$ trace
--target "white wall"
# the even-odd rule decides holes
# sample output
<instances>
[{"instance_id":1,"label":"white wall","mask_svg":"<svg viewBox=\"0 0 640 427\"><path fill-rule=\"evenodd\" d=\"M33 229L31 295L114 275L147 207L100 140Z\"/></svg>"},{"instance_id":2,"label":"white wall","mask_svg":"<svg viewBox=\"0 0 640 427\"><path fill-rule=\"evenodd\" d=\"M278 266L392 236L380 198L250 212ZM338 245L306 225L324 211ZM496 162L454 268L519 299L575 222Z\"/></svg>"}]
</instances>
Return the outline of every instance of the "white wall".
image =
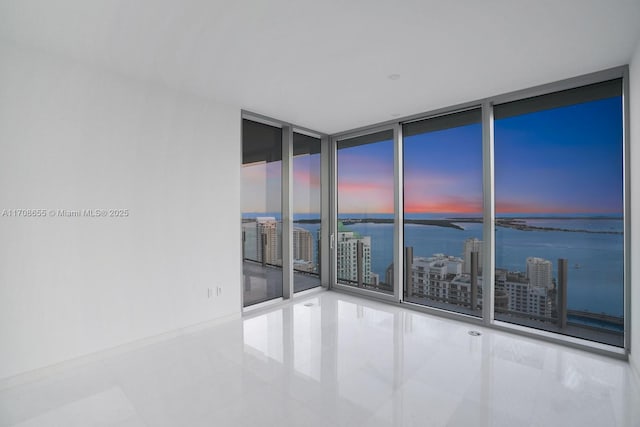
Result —
<instances>
[{"instance_id":1,"label":"white wall","mask_svg":"<svg viewBox=\"0 0 640 427\"><path fill-rule=\"evenodd\" d=\"M631 243L631 329L631 363L635 370L640 376L640 40L630 63L630 121L631 154L630 158L631 188L631 208L632 212Z\"/></svg>"},{"instance_id":2,"label":"white wall","mask_svg":"<svg viewBox=\"0 0 640 427\"><path fill-rule=\"evenodd\" d=\"M205 321L240 313L240 248L239 244L240 186L240 110L123 77L68 60L0 43L0 209L129 209L128 218L44 218L0 217L0 379L107 348ZM207 287L223 286L223 295L207 299Z\"/></svg>"}]
</instances>

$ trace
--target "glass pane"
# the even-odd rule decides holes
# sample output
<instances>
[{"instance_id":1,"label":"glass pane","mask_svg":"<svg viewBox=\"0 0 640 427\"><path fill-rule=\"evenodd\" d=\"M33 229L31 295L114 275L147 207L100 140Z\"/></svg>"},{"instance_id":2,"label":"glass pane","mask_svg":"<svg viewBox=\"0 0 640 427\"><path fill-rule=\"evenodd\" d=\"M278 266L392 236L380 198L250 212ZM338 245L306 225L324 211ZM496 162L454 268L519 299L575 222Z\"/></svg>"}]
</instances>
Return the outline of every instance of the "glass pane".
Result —
<instances>
[{"instance_id":1,"label":"glass pane","mask_svg":"<svg viewBox=\"0 0 640 427\"><path fill-rule=\"evenodd\" d=\"M294 292L309 289L320 285L320 257L321 195L320 191L321 171L320 139L297 133L293 133L293 142L293 244Z\"/></svg>"},{"instance_id":2,"label":"glass pane","mask_svg":"<svg viewBox=\"0 0 640 427\"><path fill-rule=\"evenodd\" d=\"M394 154L393 131L390 130L360 137L338 141L337 162L338 206L338 231L336 240L337 258L337 277L339 283L393 294L394 193Z\"/></svg>"},{"instance_id":3,"label":"glass pane","mask_svg":"<svg viewBox=\"0 0 640 427\"><path fill-rule=\"evenodd\" d=\"M250 305L283 296L282 253L281 181L282 167L282 129L244 119L243 124L242 204L244 306Z\"/></svg>"},{"instance_id":4,"label":"glass pane","mask_svg":"<svg viewBox=\"0 0 640 427\"><path fill-rule=\"evenodd\" d=\"M496 290L495 319L623 347L624 304L623 165L623 146L621 80L614 81L498 106L495 110Z\"/></svg>"},{"instance_id":5,"label":"glass pane","mask_svg":"<svg viewBox=\"0 0 640 427\"><path fill-rule=\"evenodd\" d=\"M483 179L481 113L479 109L462 112L403 125L404 175L404 218L405 278L404 297L407 301L477 316L481 316L482 298L482 277Z\"/></svg>"}]
</instances>

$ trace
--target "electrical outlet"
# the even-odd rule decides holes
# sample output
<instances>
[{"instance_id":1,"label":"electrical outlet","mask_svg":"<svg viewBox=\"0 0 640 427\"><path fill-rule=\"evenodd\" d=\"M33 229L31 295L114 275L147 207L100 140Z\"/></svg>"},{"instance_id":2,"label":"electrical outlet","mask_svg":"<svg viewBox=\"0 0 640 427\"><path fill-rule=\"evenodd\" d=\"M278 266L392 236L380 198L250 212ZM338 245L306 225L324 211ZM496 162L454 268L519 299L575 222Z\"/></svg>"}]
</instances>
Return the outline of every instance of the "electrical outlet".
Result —
<instances>
[{"instance_id":1,"label":"electrical outlet","mask_svg":"<svg viewBox=\"0 0 640 427\"><path fill-rule=\"evenodd\" d=\"M207 288L207 298L211 298L213 293L212 290L212 288Z\"/></svg>"},{"instance_id":2,"label":"electrical outlet","mask_svg":"<svg viewBox=\"0 0 640 427\"><path fill-rule=\"evenodd\" d=\"M220 286L219 285L216 289L216 295L219 296L222 294L222 287Z\"/></svg>"}]
</instances>

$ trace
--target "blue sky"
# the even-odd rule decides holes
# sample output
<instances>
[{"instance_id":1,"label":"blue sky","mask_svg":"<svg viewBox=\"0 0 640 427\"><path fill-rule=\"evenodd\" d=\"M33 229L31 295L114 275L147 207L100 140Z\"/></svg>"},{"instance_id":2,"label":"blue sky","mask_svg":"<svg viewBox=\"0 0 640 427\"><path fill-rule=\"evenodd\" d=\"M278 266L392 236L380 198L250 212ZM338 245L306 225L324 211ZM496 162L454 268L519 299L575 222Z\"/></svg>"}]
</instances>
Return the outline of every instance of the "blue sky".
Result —
<instances>
[{"instance_id":1,"label":"blue sky","mask_svg":"<svg viewBox=\"0 0 640 427\"><path fill-rule=\"evenodd\" d=\"M622 99L616 97L497 120L495 124L495 196L497 213L602 214L621 214L623 209L622 192ZM461 127L411 136L404 140L404 194L406 211L412 213L478 213L482 211L482 138L480 124ZM393 213L393 147L390 140L338 151L338 204L340 213Z\"/></svg>"},{"instance_id":2,"label":"blue sky","mask_svg":"<svg viewBox=\"0 0 640 427\"><path fill-rule=\"evenodd\" d=\"M623 210L622 106L621 96L496 120L495 125L495 194L497 214L519 213L552 214L621 214ZM482 209L482 139L480 123L407 137L404 142L404 188L405 208L408 213L480 213ZM393 213L393 142L389 140L338 150L338 208L340 213ZM243 204L245 212L280 211L280 162L243 166ZM294 203L296 213L319 211L319 155L298 157L294 162Z\"/></svg>"},{"instance_id":3,"label":"blue sky","mask_svg":"<svg viewBox=\"0 0 640 427\"><path fill-rule=\"evenodd\" d=\"M530 212L619 214L623 211L622 190L623 171L622 142L622 102L620 97L601 100L498 120L495 124L495 185L496 209L498 213Z\"/></svg>"}]
</instances>

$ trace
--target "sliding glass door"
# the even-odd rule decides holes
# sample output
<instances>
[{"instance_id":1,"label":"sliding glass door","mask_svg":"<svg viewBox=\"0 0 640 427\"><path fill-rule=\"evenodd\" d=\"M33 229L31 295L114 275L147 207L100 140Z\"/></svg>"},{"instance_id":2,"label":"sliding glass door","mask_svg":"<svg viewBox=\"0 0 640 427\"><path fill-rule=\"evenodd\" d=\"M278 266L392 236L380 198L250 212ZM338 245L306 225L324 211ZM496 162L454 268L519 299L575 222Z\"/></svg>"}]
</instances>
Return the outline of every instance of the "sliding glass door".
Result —
<instances>
[{"instance_id":1,"label":"sliding glass door","mask_svg":"<svg viewBox=\"0 0 640 427\"><path fill-rule=\"evenodd\" d=\"M394 145L393 129L379 132L337 140L337 227L335 239L337 282L344 285L391 294L394 292L393 274L394 268Z\"/></svg>"},{"instance_id":2,"label":"sliding glass door","mask_svg":"<svg viewBox=\"0 0 640 427\"><path fill-rule=\"evenodd\" d=\"M292 198L293 202L293 258L294 280L294 293L320 286L321 193L321 139L294 131L293 136L292 184L293 188Z\"/></svg>"},{"instance_id":3,"label":"sliding glass door","mask_svg":"<svg viewBox=\"0 0 640 427\"><path fill-rule=\"evenodd\" d=\"M243 123L242 194L242 216L243 306L247 306L283 296L282 251L282 129L245 119Z\"/></svg>"},{"instance_id":4,"label":"sliding glass door","mask_svg":"<svg viewBox=\"0 0 640 427\"><path fill-rule=\"evenodd\" d=\"M405 275L404 300L410 302L481 317L482 295L483 189L482 137L481 110L478 108L403 124L404 184L404 217Z\"/></svg>"},{"instance_id":5,"label":"sliding glass door","mask_svg":"<svg viewBox=\"0 0 640 427\"><path fill-rule=\"evenodd\" d=\"M247 114L242 119L242 224L243 307L280 298L290 298L296 292L312 289L321 285L322 186L321 182L322 140L320 136L308 131L299 130L291 125L268 119Z\"/></svg>"}]
</instances>

